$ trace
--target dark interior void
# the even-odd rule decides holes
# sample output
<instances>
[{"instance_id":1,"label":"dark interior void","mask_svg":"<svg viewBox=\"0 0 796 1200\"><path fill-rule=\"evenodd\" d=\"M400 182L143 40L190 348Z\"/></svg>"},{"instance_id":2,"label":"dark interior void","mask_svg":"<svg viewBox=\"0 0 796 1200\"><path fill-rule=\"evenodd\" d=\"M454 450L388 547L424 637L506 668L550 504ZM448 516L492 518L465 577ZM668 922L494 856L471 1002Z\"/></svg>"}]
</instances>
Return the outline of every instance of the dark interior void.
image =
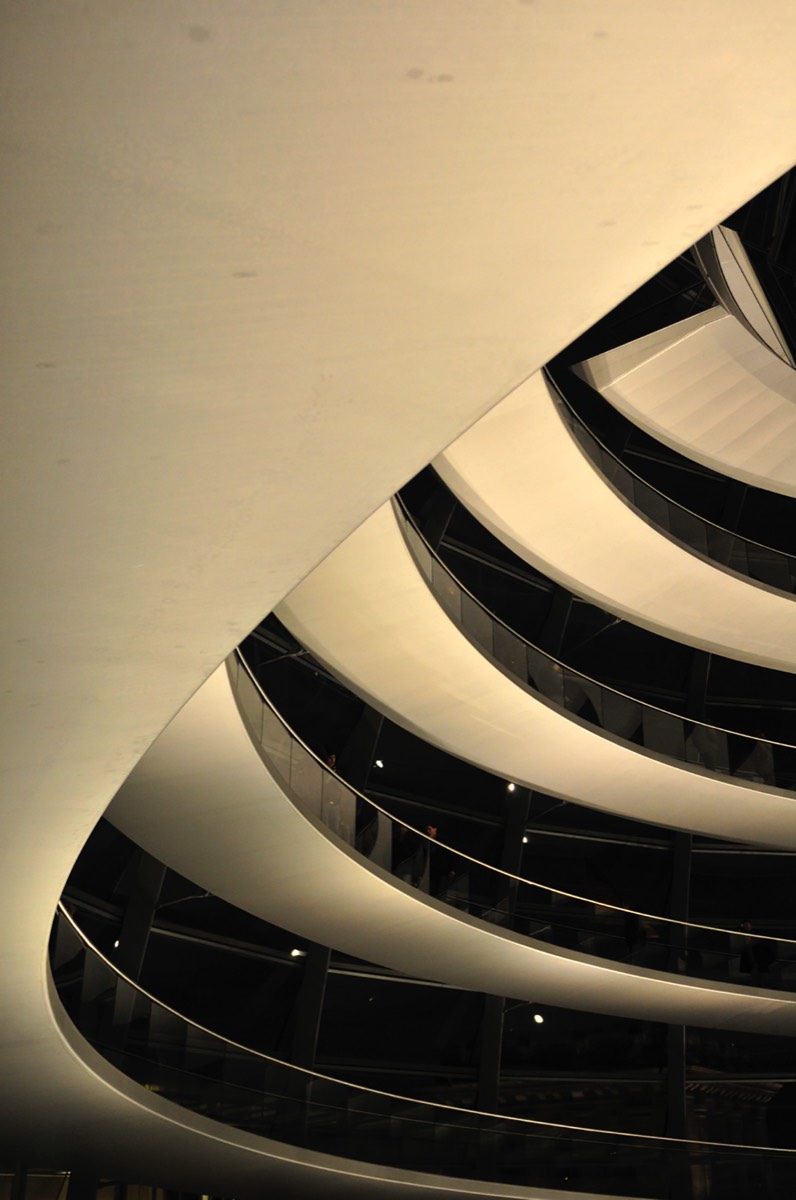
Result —
<instances>
[{"instance_id":1,"label":"dark interior void","mask_svg":"<svg viewBox=\"0 0 796 1200\"><path fill-rule=\"evenodd\" d=\"M488 531L452 495L432 469L427 468L402 489L401 496L415 521L456 579L488 609L522 637L575 670L621 692L674 713L731 730L790 744L796 743L796 682L793 675L698 650L641 628L568 591L518 557Z\"/></svg>"},{"instance_id":2,"label":"dark interior void","mask_svg":"<svg viewBox=\"0 0 796 1200\"><path fill-rule=\"evenodd\" d=\"M602 353L716 306L716 299L688 251L678 257L599 321L578 339L579 357L576 361Z\"/></svg>"},{"instance_id":3,"label":"dark interior void","mask_svg":"<svg viewBox=\"0 0 796 1200\"><path fill-rule=\"evenodd\" d=\"M522 1117L649 1134L672 1133L670 1073L683 1070L687 1135L704 1139L772 1144L772 1101L796 1091L796 1040L694 1028L672 1035L673 1027L509 1000L501 1011L496 1088L490 1105L484 1106L484 1075L495 1048L487 996L399 976L389 970L332 952L320 986L316 1049L309 1063L297 1016L312 954L321 949L207 894L191 882L166 869L154 909L139 976L141 986L163 1002L210 1029L254 1049L360 1085L461 1107L484 1107ZM100 822L77 862L64 894L65 903L99 950L125 970L124 947L117 945L129 907L136 904L142 852L109 824ZM681 1065L672 1064L673 1044L684 1047Z\"/></svg>"},{"instance_id":4,"label":"dark interior void","mask_svg":"<svg viewBox=\"0 0 796 1200\"><path fill-rule=\"evenodd\" d=\"M433 824L440 842L491 865L500 865L512 798L506 781L441 751L373 711L300 647L272 615L243 644L244 655L270 698L297 734L324 760L334 754L336 772L394 816L421 831ZM670 911L675 834L664 828L619 817L541 793L532 792L518 875L535 882L607 903L663 915ZM693 839L690 884L690 920L733 927L746 918L761 932L793 937L796 926L791 854L701 837Z\"/></svg>"}]
</instances>

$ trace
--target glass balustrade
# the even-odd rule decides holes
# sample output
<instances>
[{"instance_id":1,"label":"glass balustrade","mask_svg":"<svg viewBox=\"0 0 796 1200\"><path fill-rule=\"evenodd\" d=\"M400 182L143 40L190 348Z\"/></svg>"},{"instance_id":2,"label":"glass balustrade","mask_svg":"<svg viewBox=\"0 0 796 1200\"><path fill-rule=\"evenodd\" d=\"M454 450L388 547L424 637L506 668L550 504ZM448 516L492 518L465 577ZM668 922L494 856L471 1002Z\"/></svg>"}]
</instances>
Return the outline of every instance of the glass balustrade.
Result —
<instances>
[{"instance_id":1,"label":"glass balustrade","mask_svg":"<svg viewBox=\"0 0 796 1200\"><path fill-rule=\"evenodd\" d=\"M522 638L480 603L455 577L425 540L399 498L393 505L409 548L422 573L445 612L481 650L507 670L509 674L553 704L616 737L672 759L740 779L788 789L796 789L796 745L764 739L686 718L615 690L571 668Z\"/></svg>"},{"instance_id":2,"label":"glass balustrade","mask_svg":"<svg viewBox=\"0 0 796 1200\"><path fill-rule=\"evenodd\" d=\"M147 1089L202 1116L276 1141L369 1163L448 1176L548 1188L645 1197L668 1197L674 1180L697 1177L710 1188L706 1193L732 1200L750 1195L788 1195L796 1181L796 1152L756 1146L680 1140L568 1126L473 1111L369 1089L286 1064L217 1035L162 1004L115 969L88 940L62 905L58 908L51 937L50 956L53 979L64 1008L80 1033L112 1064Z\"/></svg>"},{"instance_id":3,"label":"glass balustrade","mask_svg":"<svg viewBox=\"0 0 796 1200\"><path fill-rule=\"evenodd\" d=\"M792 595L796 590L796 558L785 552L739 535L712 522L672 500L628 468L589 428L583 404L577 402L576 393L581 385L574 381L572 389L566 386L566 369L547 366L545 373L555 405L572 436L584 453L618 494L668 536L715 563L771 588Z\"/></svg>"},{"instance_id":4,"label":"glass balustrade","mask_svg":"<svg viewBox=\"0 0 796 1200\"><path fill-rule=\"evenodd\" d=\"M497 926L548 944L605 959L694 977L787 990L796 989L796 940L769 937L746 927L734 929L682 923L551 888L511 874L459 852L437 840L432 827L414 829L348 785L301 741L276 711L238 651L227 661L230 679L243 719L271 774L297 807L389 875L445 904Z\"/></svg>"}]
</instances>

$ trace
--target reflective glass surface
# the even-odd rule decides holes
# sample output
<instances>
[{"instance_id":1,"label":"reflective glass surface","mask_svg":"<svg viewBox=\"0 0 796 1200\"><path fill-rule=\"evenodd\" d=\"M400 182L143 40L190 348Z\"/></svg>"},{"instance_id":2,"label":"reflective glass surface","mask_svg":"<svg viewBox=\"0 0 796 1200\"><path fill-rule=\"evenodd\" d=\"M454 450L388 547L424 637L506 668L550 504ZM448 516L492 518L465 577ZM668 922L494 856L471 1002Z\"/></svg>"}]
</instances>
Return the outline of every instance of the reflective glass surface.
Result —
<instances>
[{"instance_id":1,"label":"reflective glass surface","mask_svg":"<svg viewBox=\"0 0 796 1200\"><path fill-rule=\"evenodd\" d=\"M718 564L771 588L791 594L796 593L796 557L777 549L744 537L712 522L672 500L632 471L612 453L588 426L582 405L573 403L577 384L570 390L566 385L566 369L557 368L554 372L547 368L545 374L556 407L577 444L619 495L671 538Z\"/></svg>"},{"instance_id":2,"label":"reflective glass surface","mask_svg":"<svg viewBox=\"0 0 796 1200\"><path fill-rule=\"evenodd\" d=\"M420 830L400 820L351 787L319 759L286 724L259 686L238 652L228 660L230 678L243 718L272 775L297 807L326 826L329 831L407 887L417 889L443 903L493 924L542 942L602 958L689 976L778 989L796 989L796 941L757 934L748 921L733 929L679 922L562 891L505 872L440 842L432 825ZM259 699L261 711L253 722L249 717Z\"/></svg>"},{"instance_id":3,"label":"reflective glass surface","mask_svg":"<svg viewBox=\"0 0 796 1200\"><path fill-rule=\"evenodd\" d=\"M51 940L51 967L60 999L76 1027L109 1061L142 1086L205 1117L275 1140L357 1160L444 1175L570 1190L589 1190L619 1195L669 1197L677 1180L697 1176L710 1188L705 1193L730 1198L759 1194L786 1194L796 1181L796 1153L754 1146L646 1137L505 1117L426 1102L361 1087L292 1066L221 1037L169 1009L124 977L86 940L62 907L57 914Z\"/></svg>"}]
</instances>

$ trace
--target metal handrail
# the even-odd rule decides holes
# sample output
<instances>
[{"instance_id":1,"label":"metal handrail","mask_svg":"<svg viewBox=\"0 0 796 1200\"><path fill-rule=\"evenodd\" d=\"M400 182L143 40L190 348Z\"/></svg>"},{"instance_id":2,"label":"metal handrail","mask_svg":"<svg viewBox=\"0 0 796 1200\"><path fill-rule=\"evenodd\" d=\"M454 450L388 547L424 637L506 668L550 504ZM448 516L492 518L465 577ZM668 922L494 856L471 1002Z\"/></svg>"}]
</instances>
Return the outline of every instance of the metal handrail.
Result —
<instances>
[{"instance_id":1,"label":"metal handrail","mask_svg":"<svg viewBox=\"0 0 796 1200\"><path fill-rule=\"evenodd\" d=\"M580 415L574 408L548 367L544 367L542 372L545 379L555 392L556 396L578 424L607 455L625 472L645 488L654 493L668 504L698 521L708 528L735 539L742 543L768 552L796 565L796 557L780 549L755 540L723 526L686 506L665 493L640 475L629 466L588 426Z\"/></svg>"},{"instance_id":2,"label":"metal handrail","mask_svg":"<svg viewBox=\"0 0 796 1200\"><path fill-rule=\"evenodd\" d=\"M519 633L493 612L459 580L426 539L400 496L396 494L393 498L393 503L422 540L426 549L463 594L467 595L484 613L527 647L542 655L553 664L604 691L644 708L697 727L746 739L754 745L780 746L785 749L796 749L796 744L758 737L693 718L689 718L648 701L640 699L592 677L560 660Z\"/></svg>"},{"instance_id":3,"label":"metal handrail","mask_svg":"<svg viewBox=\"0 0 796 1200\"><path fill-rule=\"evenodd\" d=\"M238 648L232 656L241 666L258 693L264 706L270 710L290 736L323 771L334 778L354 796L395 824L420 837L426 842L451 853L472 866L486 870L512 883L541 889L561 898L599 907L620 914L666 924L685 930L702 930L706 932L753 938L762 942L776 941L796 946L796 939L777 936L776 940L767 935L730 928L683 921L622 906L558 889L526 878L487 863L449 845L396 817L380 805L347 782L321 759L294 730L269 698Z\"/></svg>"},{"instance_id":4,"label":"metal handrail","mask_svg":"<svg viewBox=\"0 0 796 1200\"><path fill-rule=\"evenodd\" d=\"M486 1118L513 1125L556 1130L568 1133L597 1135L606 1137L678 1145L684 1148L694 1146L722 1150L755 1151L758 1155L773 1152L789 1155L796 1155L796 1149L758 1146L752 1144L703 1141L659 1135L651 1135L571 1125L474 1109L468 1109L431 1100L422 1100L350 1082L284 1061L236 1041L212 1030L168 1005L143 988L123 972L102 953L83 931L60 900L55 913L65 919L84 947L105 965L113 975L152 1004L175 1017L184 1024L232 1048L277 1067L303 1076L309 1080L338 1085L358 1094L365 1094L413 1105L421 1104L433 1109L459 1114L476 1119Z\"/></svg>"}]
</instances>

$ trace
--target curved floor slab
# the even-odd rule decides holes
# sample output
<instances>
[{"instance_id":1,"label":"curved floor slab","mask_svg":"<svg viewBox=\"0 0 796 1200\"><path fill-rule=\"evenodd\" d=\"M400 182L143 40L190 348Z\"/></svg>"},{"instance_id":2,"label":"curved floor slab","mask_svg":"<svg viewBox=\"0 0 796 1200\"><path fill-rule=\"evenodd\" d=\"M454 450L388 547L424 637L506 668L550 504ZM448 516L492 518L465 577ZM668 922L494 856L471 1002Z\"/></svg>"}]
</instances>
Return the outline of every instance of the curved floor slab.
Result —
<instances>
[{"instance_id":1,"label":"curved floor slab","mask_svg":"<svg viewBox=\"0 0 796 1200\"><path fill-rule=\"evenodd\" d=\"M643 627L712 652L784 670L796 671L796 604L793 599L734 575L670 540L640 517L611 489L574 441L557 412L542 374L534 375L435 459L434 465L448 487L483 524L519 556L579 594Z\"/></svg>"},{"instance_id":2,"label":"curved floor slab","mask_svg":"<svg viewBox=\"0 0 796 1200\"><path fill-rule=\"evenodd\" d=\"M796 371L767 348L733 316L715 308L580 364L579 372L634 424L680 453L720 473L775 492L796 497Z\"/></svg>"},{"instance_id":3,"label":"curved floor slab","mask_svg":"<svg viewBox=\"0 0 796 1200\"><path fill-rule=\"evenodd\" d=\"M408 551L390 503L372 516L274 610L294 636L358 694L415 734L489 771L554 795L641 820L715 836L796 848L796 795L671 762L609 736L557 709L510 678L467 639L438 604Z\"/></svg>"},{"instance_id":4,"label":"curved floor slab","mask_svg":"<svg viewBox=\"0 0 796 1200\"><path fill-rule=\"evenodd\" d=\"M242 723L224 667L219 670L182 710L135 769L106 814L122 832L203 888L306 938L411 975L514 998L662 1022L796 1034L796 996L710 981L691 981L554 947L494 928L426 896L373 865L298 809L269 774Z\"/></svg>"},{"instance_id":5,"label":"curved floor slab","mask_svg":"<svg viewBox=\"0 0 796 1200\"><path fill-rule=\"evenodd\" d=\"M553 1195L564 1200L610 1200L604 1196L450 1178L347 1159L259 1137L198 1115L133 1083L92 1048L74 1028L51 985L45 998L51 1015L51 1029L33 1046L25 1045L5 1079L13 1080L13 1067L34 1072L16 1103L4 1114L3 1133L21 1160L42 1162L40 1121L53 1093L70 1095L70 1104L60 1106L48 1125L47 1154L107 1177L124 1172L130 1179L157 1178L165 1183L181 1181L181 1187L201 1196L205 1187L215 1195L234 1194L247 1200L260 1200L264 1195L297 1198L321 1195L340 1200L437 1200L453 1194L475 1200L545 1200Z\"/></svg>"}]
</instances>

